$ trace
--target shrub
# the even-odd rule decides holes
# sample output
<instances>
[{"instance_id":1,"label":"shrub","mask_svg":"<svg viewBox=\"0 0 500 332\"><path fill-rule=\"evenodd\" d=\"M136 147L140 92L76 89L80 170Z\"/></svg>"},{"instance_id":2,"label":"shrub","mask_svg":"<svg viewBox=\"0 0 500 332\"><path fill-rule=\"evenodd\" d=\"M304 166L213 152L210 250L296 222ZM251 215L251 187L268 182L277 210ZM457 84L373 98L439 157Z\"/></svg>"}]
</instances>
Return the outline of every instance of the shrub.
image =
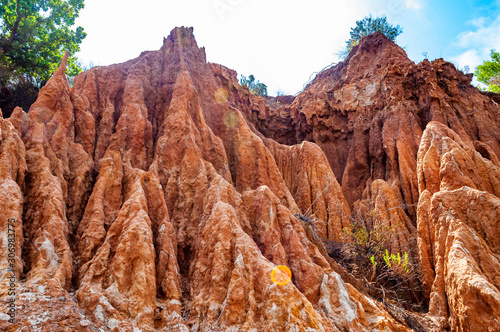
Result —
<instances>
[{"instance_id":1,"label":"shrub","mask_svg":"<svg viewBox=\"0 0 500 332\"><path fill-rule=\"evenodd\" d=\"M399 25L395 26L388 23L386 16L374 18L371 15L362 19L363 20L356 21L356 27L351 28L350 35L350 39L346 41L346 46L343 51L340 52L340 57L345 58L354 47L354 46L358 45L360 40L365 36L372 34L378 31L385 35L388 38L393 41L404 31Z\"/></svg>"},{"instance_id":2,"label":"shrub","mask_svg":"<svg viewBox=\"0 0 500 332\"><path fill-rule=\"evenodd\" d=\"M240 84L243 85L247 86L252 93L258 95L262 96L266 96L268 95L267 90L267 86L264 84L255 79L254 75L250 75L247 79L247 77L242 75L240 80Z\"/></svg>"},{"instance_id":3,"label":"shrub","mask_svg":"<svg viewBox=\"0 0 500 332\"><path fill-rule=\"evenodd\" d=\"M493 50L491 50L491 60L485 61L480 65L476 68L475 75L479 81L487 85L489 91L493 92L500 93L500 53Z\"/></svg>"},{"instance_id":4,"label":"shrub","mask_svg":"<svg viewBox=\"0 0 500 332\"><path fill-rule=\"evenodd\" d=\"M371 210L365 215L352 221L351 226L343 229L341 248L332 257L358 279L366 280L368 294L383 302L387 301L396 302L401 306L410 309L422 309L424 304L422 302L422 293L420 281L419 265L417 260L412 261L409 252L390 252L390 243L391 235L397 226L390 227L379 222L377 213Z\"/></svg>"},{"instance_id":5,"label":"shrub","mask_svg":"<svg viewBox=\"0 0 500 332\"><path fill-rule=\"evenodd\" d=\"M394 271L399 274L408 273L409 273L408 264L409 262L408 257L408 253L404 251L404 255L402 260L401 255L398 251L397 255L393 254L388 255L390 254L389 253L387 249L385 249L385 253L383 257L385 263L388 268L393 270Z\"/></svg>"}]
</instances>

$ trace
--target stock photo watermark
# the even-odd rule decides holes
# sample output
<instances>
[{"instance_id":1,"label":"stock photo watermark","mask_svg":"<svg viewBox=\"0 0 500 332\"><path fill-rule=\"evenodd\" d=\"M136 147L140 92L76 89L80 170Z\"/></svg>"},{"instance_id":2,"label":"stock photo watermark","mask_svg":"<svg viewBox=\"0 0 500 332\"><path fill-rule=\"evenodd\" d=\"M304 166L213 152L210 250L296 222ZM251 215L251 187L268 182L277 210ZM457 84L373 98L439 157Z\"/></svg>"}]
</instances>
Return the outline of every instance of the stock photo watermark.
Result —
<instances>
[{"instance_id":1,"label":"stock photo watermark","mask_svg":"<svg viewBox=\"0 0 500 332\"><path fill-rule=\"evenodd\" d=\"M421 7L420 0L391 0L386 3L383 8L376 12L372 13L374 17L379 17L386 16L390 20L394 19L398 16L404 14L408 14L414 11L418 11Z\"/></svg>"},{"instance_id":2,"label":"stock photo watermark","mask_svg":"<svg viewBox=\"0 0 500 332\"><path fill-rule=\"evenodd\" d=\"M226 14L233 11L245 1L243 0L216 0L212 2L212 4L217 14L221 20L225 20L226 16Z\"/></svg>"},{"instance_id":3,"label":"stock photo watermark","mask_svg":"<svg viewBox=\"0 0 500 332\"><path fill-rule=\"evenodd\" d=\"M7 274L8 286L8 296L7 313L10 318L8 322L15 324L16 320L16 306L15 302L16 298L16 271L15 267L16 255L16 250L15 246L16 242L16 229L15 225L16 221L14 218L9 218L7 224L8 256Z\"/></svg>"},{"instance_id":4,"label":"stock photo watermark","mask_svg":"<svg viewBox=\"0 0 500 332\"><path fill-rule=\"evenodd\" d=\"M403 13L408 12L412 10L418 10L421 6L419 0L392 0L387 2L383 9L373 13L376 16L374 17L386 15L389 20ZM245 0L215 0L211 3L220 20L224 21L229 13L233 12L234 10L245 2Z\"/></svg>"}]
</instances>

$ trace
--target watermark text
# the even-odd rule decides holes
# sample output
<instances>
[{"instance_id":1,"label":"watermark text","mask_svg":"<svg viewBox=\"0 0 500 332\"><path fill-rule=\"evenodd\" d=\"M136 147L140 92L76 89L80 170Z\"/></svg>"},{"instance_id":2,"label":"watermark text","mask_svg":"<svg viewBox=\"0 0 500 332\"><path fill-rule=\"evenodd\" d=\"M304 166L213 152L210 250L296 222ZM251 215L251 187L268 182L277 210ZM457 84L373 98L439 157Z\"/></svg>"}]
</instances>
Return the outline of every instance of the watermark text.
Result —
<instances>
[{"instance_id":1,"label":"watermark text","mask_svg":"<svg viewBox=\"0 0 500 332\"><path fill-rule=\"evenodd\" d=\"M8 220L7 226L8 256L7 278L9 287L8 290L8 296L7 313L10 317L9 322L15 325L16 319L16 306L15 302L16 296L16 270L15 266L16 258L16 226L16 221L13 217Z\"/></svg>"},{"instance_id":2,"label":"watermark text","mask_svg":"<svg viewBox=\"0 0 500 332\"><path fill-rule=\"evenodd\" d=\"M212 3L216 12L221 20L224 20L227 13L230 12L234 11L236 8L242 4L244 0L216 0Z\"/></svg>"}]
</instances>

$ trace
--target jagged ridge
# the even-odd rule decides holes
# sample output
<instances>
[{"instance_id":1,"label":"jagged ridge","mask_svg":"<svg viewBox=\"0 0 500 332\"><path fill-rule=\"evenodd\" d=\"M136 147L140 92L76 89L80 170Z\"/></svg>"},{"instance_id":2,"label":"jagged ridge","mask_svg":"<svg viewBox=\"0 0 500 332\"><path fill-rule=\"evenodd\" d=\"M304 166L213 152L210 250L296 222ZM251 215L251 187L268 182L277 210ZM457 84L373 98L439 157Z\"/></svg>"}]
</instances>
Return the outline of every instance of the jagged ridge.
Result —
<instances>
[{"instance_id":1,"label":"jagged ridge","mask_svg":"<svg viewBox=\"0 0 500 332\"><path fill-rule=\"evenodd\" d=\"M22 306L16 326L0 320L3 329L13 331L22 327L87 331L99 328L106 330L203 330L212 329L265 331L405 330L382 305L360 292L364 286L328 256L320 238L339 241L342 228L349 227L350 212L365 211L371 201L382 222L396 224L393 250L411 251L413 260L422 262L430 318L435 317L438 329L450 326L453 330L482 329L468 314L475 310L492 323L498 316L498 246L485 229L498 228L498 218L487 218L498 210L498 162L500 139L492 124L499 123L499 105L469 85L470 79L442 60L414 65L400 48L378 33L362 40L345 62L320 74L292 103L274 108L238 84L235 71L206 62L204 49L197 48L192 29L176 28L159 49L122 64L94 68L78 76L71 90L64 75L64 60L28 113L16 108L10 119L2 119L1 163L0 184L4 189L0 208L17 221L16 248L19 286L18 306ZM488 204L481 203L485 213L467 233L484 240L477 255L467 255L479 241L467 241L452 227L472 222L460 215L442 222L442 217L458 209L446 195L478 195L464 191L462 184L489 192ZM476 262L488 252L488 264L481 258L475 271L459 275L451 262L445 273L442 261L453 257L457 241L464 242L461 253L464 262ZM276 286L270 277L274 265L290 266L293 278L287 286ZM314 228L295 217L297 211L305 212L313 202ZM448 186L444 170L455 166L471 173L460 182L464 171L454 172L454 186ZM472 308L465 299L470 288L483 299L484 307ZM458 142L467 153L454 149L465 161L449 156L450 141ZM427 145L434 132L444 137ZM477 278L486 278L490 288L484 288ZM7 267L7 252L2 253L1 265ZM1 289L5 294L7 279L3 276ZM462 279L467 288L454 287ZM451 240L436 240L448 233ZM1 234L6 234L6 224L2 224Z\"/></svg>"}]
</instances>

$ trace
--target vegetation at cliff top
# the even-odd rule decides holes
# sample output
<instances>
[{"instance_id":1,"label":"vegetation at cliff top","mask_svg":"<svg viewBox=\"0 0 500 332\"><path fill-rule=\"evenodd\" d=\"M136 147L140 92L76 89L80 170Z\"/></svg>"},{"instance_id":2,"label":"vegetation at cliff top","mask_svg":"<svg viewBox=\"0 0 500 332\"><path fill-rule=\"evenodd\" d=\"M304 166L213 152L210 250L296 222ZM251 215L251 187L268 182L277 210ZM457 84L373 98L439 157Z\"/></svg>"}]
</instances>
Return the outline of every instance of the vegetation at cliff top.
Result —
<instances>
[{"instance_id":1,"label":"vegetation at cliff top","mask_svg":"<svg viewBox=\"0 0 500 332\"><path fill-rule=\"evenodd\" d=\"M493 92L500 93L500 53L493 50L491 52L491 60L485 61L480 65L476 69L475 74L477 77L478 81L483 83L488 86L488 90Z\"/></svg>"},{"instance_id":2,"label":"vegetation at cliff top","mask_svg":"<svg viewBox=\"0 0 500 332\"><path fill-rule=\"evenodd\" d=\"M247 86L252 93L258 95L263 96L267 96L268 94L267 89L267 85L264 84L255 79L254 75L250 75L247 79L247 77L242 75L240 81L240 83L243 87L243 85Z\"/></svg>"},{"instance_id":3,"label":"vegetation at cliff top","mask_svg":"<svg viewBox=\"0 0 500 332\"><path fill-rule=\"evenodd\" d=\"M84 8L84 0L0 0L0 106L4 117L9 117L15 106L21 106L26 112L36 99L39 91L59 65L66 50L70 52L70 57L68 63L68 75L70 79L81 72L81 66L74 55L80 48L80 44L86 35L82 27L72 28L80 10Z\"/></svg>"},{"instance_id":4,"label":"vegetation at cliff top","mask_svg":"<svg viewBox=\"0 0 500 332\"><path fill-rule=\"evenodd\" d=\"M39 83L48 79L58 66L66 50L73 54L78 51L81 43L86 35L82 27L78 27L74 30L70 29L74 24L80 10L84 8L83 0L0 0L0 58L2 69L0 80L4 84L13 79L13 75L28 75L32 77ZM73 55L68 61L69 76L76 75L80 69Z\"/></svg>"},{"instance_id":5,"label":"vegetation at cliff top","mask_svg":"<svg viewBox=\"0 0 500 332\"><path fill-rule=\"evenodd\" d=\"M356 27L351 28L350 35L350 39L346 41L346 47L340 54L344 59L354 47L354 46L358 45L360 40L365 36L372 34L378 31L382 33L388 38L393 41L404 31L399 25L395 26L388 23L386 16L374 18L371 15L362 19L363 20L356 21Z\"/></svg>"}]
</instances>

